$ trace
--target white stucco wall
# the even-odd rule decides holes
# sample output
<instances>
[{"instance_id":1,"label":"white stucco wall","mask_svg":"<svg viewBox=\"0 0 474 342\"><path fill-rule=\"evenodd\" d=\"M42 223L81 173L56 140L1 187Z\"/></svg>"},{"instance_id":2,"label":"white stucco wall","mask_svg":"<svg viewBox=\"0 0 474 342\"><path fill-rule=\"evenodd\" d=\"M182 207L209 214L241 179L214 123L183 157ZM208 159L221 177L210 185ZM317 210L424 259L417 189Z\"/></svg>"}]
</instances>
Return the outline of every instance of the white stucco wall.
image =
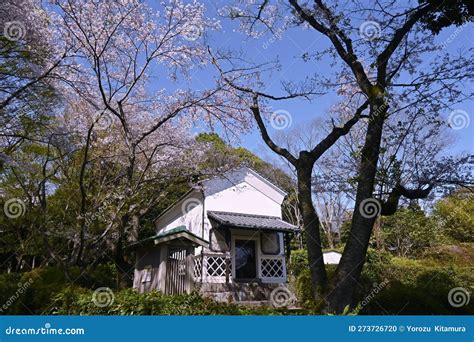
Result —
<instances>
[{"instance_id":1,"label":"white stucco wall","mask_svg":"<svg viewBox=\"0 0 474 342\"><path fill-rule=\"evenodd\" d=\"M225 211L239 213L262 215L281 217L281 205L286 194L280 189L273 185L251 170L247 168L242 168L235 171L227 173L225 176L217 177L204 181L202 185L202 190L196 190L192 192L176 204L156 221L157 232L172 229L182 225L186 226L191 232L207 240L209 239L210 222L207 216L207 211ZM204 236L202 229L203 211L204 209Z\"/></svg>"},{"instance_id":2,"label":"white stucco wall","mask_svg":"<svg viewBox=\"0 0 474 342\"><path fill-rule=\"evenodd\" d=\"M157 232L166 231L183 225L194 234L200 237L202 236L202 225L203 203L202 193L196 190L189 194L184 198L173 206L170 210L157 219L156 224Z\"/></svg>"}]
</instances>

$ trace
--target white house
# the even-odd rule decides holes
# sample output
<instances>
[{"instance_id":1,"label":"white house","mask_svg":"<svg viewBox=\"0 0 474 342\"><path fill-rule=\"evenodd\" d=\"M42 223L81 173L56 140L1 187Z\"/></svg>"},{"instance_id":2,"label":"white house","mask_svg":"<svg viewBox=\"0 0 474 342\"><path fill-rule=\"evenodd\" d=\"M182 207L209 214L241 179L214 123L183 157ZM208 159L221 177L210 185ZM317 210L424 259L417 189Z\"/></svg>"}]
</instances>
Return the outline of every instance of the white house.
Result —
<instances>
[{"instance_id":1,"label":"white house","mask_svg":"<svg viewBox=\"0 0 474 342\"><path fill-rule=\"evenodd\" d=\"M323 259L325 264L339 264L342 254L339 252L331 250L332 251L329 251L323 252Z\"/></svg>"},{"instance_id":2,"label":"white house","mask_svg":"<svg viewBox=\"0 0 474 342\"><path fill-rule=\"evenodd\" d=\"M136 243L137 257L133 286L141 292L156 289L169 294L178 294L197 290L218 300L233 301L242 301L267 300L273 288L287 283L286 261L285 257L289 241L298 228L282 220L281 215L281 205L286 195L284 191L254 171L246 167L241 167L222 176L204 180L168 209L156 221L156 235Z\"/></svg>"}]
</instances>

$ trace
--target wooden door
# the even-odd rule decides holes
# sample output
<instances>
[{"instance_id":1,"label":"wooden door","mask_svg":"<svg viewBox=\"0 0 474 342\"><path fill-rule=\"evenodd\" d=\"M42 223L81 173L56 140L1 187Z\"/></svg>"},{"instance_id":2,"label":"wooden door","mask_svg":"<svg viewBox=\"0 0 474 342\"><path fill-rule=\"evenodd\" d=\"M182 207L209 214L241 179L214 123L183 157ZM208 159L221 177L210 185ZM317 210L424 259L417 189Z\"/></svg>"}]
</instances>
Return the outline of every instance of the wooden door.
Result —
<instances>
[{"instance_id":1,"label":"wooden door","mask_svg":"<svg viewBox=\"0 0 474 342\"><path fill-rule=\"evenodd\" d=\"M173 295L186 293L188 288L189 278L188 266L187 249L185 248L170 248L168 253L166 281L165 286L165 293Z\"/></svg>"}]
</instances>

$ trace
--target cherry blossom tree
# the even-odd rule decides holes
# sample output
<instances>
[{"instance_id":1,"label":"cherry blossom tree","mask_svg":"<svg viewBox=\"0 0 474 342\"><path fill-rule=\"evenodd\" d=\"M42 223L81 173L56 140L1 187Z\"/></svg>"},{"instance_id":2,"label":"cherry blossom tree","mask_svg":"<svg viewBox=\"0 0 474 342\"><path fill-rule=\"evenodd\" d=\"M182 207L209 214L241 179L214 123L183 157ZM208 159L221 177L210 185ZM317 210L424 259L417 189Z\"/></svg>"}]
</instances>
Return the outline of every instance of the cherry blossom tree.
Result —
<instances>
[{"instance_id":1,"label":"cherry blossom tree","mask_svg":"<svg viewBox=\"0 0 474 342\"><path fill-rule=\"evenodd\" d=\"M147 192L145 197L142 191L147 185L160 179L159 173L173 165L180 169L192 170L198 155L186 152L192 144L187 131L200 119L210 124L221 123L242 127L246 125L246 120L240 115L239 109L228 108L226 94L216 88L199 91L191 90L190 84L192 71L207 62L207 51L205 43L206 31L218 28L220 23L206 17L204 6L197 2L187 4L177 0L162 3L159 10L155 10L140 1L128 1L108 2L72 1L59 1L56 6L62 21L61 34L66 43L76 46L77 74L64 76L63 81L75 94L79 114L68 118L68 125L79 127L84 140L84 153L79 177L81 202L78 220L80 227L74 248L76 261L80 263L85 251L98 248L102 239L113 236L112 242L113 258L122 275L118 282L125 286L131 266L125 259L124 246L138 239L139 219L162 198L163 194ZM98 237L88 239L87 213L92 189L87 186L88 166L99 161L108 164L116 170L116 177L108 179L119 193L119 199L115 206L116 211ZM176 83L175 89L167 89L159 84ZM221 116L225 109L226 117Z\"/></svg>"}]
</instances>

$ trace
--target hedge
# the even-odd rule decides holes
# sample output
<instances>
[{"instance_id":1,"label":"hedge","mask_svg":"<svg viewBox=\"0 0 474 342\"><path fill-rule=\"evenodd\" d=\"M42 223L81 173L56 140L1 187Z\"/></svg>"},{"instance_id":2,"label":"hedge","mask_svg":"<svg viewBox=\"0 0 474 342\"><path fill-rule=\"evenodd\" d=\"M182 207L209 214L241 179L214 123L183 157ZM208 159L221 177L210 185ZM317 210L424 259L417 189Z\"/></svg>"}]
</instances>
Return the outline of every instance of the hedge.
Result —
<instances>
[{"instance_id":1,"label":"hedge","mask_svg":"<svg viewBox=\"0 0 474 342\"><path fill-rule=\"evenodd\" d=\"M462 314L474 314L474 301L459 307L453 307L448 300L448 295L451 290L459 287L465 289L470 293L474 293L474 267L455 263L438 263L432 258L418 260L394 257L389 253L385 251L369 249L365 265L357 288L356 299L353 306L359 314L437 314L441 315ZM301 305L308 307L314 307L311 291L311 278L307 261L303 252L291 253L298 256L295 261L290 262L290 272L296 275L295 280L296 294ZM335 269L334 265L327 265L328 277L332 277Z\"/></svg>"},{"instance_id":2,"label":"hedge","mask_svg":"<svg viewBox=\"0 0 474 342\"><path fill-rule=\"evenodd\" d=\"M201 297L198 293L194 292L190 294L178 295L164 295L157 291L153 291L141 294L133 289L126 289L118 291L110 292L106 295L106 299L98 304L93 300L94 296L94 291L73 286L65 289L59 293L54 297L54 303L50 314L71 315L271 315L300 314L303 312L291 312L284 308L252 307L226 303L217 302L208 298Z\"/></svg>"}]
</instances>

